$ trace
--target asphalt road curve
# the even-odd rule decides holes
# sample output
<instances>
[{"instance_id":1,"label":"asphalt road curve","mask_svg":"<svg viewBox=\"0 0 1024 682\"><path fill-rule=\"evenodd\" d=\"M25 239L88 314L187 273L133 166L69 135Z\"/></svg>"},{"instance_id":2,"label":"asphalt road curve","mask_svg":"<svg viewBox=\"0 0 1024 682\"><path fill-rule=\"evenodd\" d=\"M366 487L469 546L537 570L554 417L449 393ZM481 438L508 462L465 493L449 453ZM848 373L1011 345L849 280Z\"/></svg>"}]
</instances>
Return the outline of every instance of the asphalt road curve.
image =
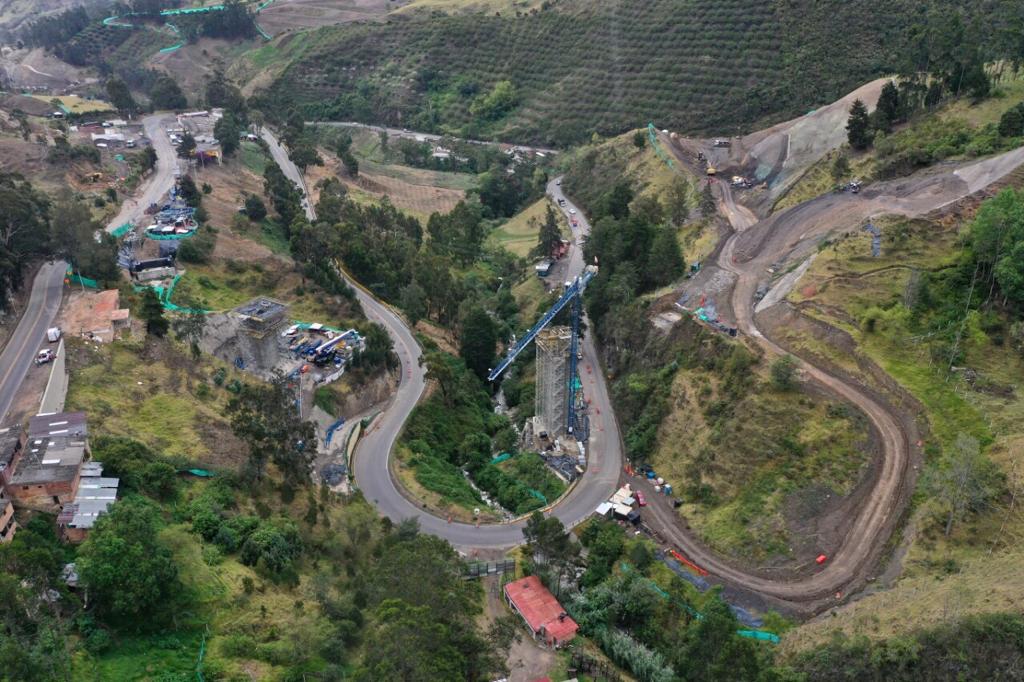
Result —
<instances>
[{"instance_id":1,"label":"asphalt road curve","mask_svg":"<svg viewBox=\"0 0 1024 682\"><path fill-rule=\"evenodd\" d=\"M419 364L421 349L401 316L389 306L375 298L359 284L346 277L356 290L358 298L368 319L384 326L390 335L401 363L401 376L398 390L360 439L354 454L353 469L356 484L378 511L393 521L416 517L422 531L441 537L463 550L503 548L521 544L524 522L479 525L451 522L433 514L401 491L392 476L389 463L396 442L408 417L425 391L425 372ZM607 389L597 361L597 352L589 335L582 343L584 356L580 366L585 395L591 400L591 437L588 450L589 467L574 489L551 511L568 526L575 525L589 516L614 490L621 466L621 441ZM282 171L306 193L306 188L301 174L271 131L264 129L261 134ZM582 272L583 258L577 240L589 232L589 223L577 211L578 225L570 254L570 273ZM564 198L558 182L553 180L548 184L548 192L555 199ZM315 209L304 200L307 217L315 220ZM578 210L567 201L563 211Z\"/></svg>"},{"instance_id":2,"label":"asphalt road curve","mask_svg":"<svg viewBox=\"0 0 1024 682\"><path fill-rule=\"evenodd\" d=\"M0 355L0 425L5 425L7 415L28 371L32 368L36 353L47 344L45 333L51 327L61 301L67 264L63 261L45 263L35 277L28 304L14 332Z\"/></svg>"}]
</instances>

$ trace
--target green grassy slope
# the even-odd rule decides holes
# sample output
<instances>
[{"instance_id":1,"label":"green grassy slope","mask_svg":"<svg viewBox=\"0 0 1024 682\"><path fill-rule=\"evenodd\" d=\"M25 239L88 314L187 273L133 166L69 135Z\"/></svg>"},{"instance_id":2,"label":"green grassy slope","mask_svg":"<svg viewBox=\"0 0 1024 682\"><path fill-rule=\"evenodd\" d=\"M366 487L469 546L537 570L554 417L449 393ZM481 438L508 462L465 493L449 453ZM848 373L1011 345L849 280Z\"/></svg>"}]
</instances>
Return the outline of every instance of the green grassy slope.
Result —
<instances>
[{"instance_id":1,"label":"green grassy slope","mask_svg":"<svg viewBox=\"0 0 1024 682\"><path fill-rule=\"evenodd\" d=\"M871 77L894 68L897 36L909 18L911 3L899 0L880 8L869 3L797 0L756 3L739 0L653 0L645 3L563 0L544 10L518 16L417 14L397 17L386 23L321 28L270 87L261 108L297 104L311 116L328 119L356 119L421 128L558 143L580 140L593 132L618 132L651 121L689 131L738 131L762 120L796 114L832 99ZM471 103L506 78L514 84L519 104L501 119L484 121L470 112Z\"/></svg>"}]
</instances>

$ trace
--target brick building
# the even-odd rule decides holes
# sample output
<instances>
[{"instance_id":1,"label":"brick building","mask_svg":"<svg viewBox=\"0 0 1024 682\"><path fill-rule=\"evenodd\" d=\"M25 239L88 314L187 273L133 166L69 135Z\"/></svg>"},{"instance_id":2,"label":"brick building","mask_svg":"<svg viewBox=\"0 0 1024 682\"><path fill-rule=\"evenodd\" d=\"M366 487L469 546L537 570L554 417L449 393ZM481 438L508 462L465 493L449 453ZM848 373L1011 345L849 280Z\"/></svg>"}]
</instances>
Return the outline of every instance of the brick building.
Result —
<instances>
[{"instance_id":1,"label":"brick building","mask_svg":"<svg viewBox=\"0 0 1024 682\"><path fill-rule=\"evenodd\" d=\"M59 511L64 504L73 500L77 491L82 464L89 456L85 413L78 412L40 415L31 418L27 438L4 471L4 479L8 496L18 506L41 511Z\"/></svg>"},{"instance_id":2,"label":"brick building","mask_svg":"<svg viewBox=\"0 0 1024 682\"><path fill-rule=\"evenodd\" d=\"M12 539L17 529L17 524L14 518L14 507L10 500L6 498L5 494L0 489L0 544L8 542Z\"/></svg>"},{"instance_id":3,"label":"brick building","mask_svg":"<svg viewBox=\"0 0 1024 682\"><path fill-rule=\"evenodd\" d=\"M504 589L507 602L523 619L530 629L535 639L542 641L546 645L557 648L566 644L576 636L578 625L564 610L558 601L541 582L537 576L529 576L506 584Z\"/></svg>"}]
</instances>

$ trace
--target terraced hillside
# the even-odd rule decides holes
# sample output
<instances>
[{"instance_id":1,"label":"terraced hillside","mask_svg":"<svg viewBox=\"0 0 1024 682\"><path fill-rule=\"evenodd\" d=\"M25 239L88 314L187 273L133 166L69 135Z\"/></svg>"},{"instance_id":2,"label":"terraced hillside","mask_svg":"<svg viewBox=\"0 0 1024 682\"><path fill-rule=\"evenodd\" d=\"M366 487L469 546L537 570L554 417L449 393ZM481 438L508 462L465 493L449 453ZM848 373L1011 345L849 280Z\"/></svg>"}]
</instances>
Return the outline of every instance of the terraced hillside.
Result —
<instances>
[{"instance_id":1,"label":"terraced hillside","mask_svg":"<svg viewBox=\"0 0 1024 682\"><path fill-rule=\"evenodd\" d=\"M321 119L350 119L551 143L566 143L588 137L592 131L614 133L652 121L691 132L740 131L764 120L802 112L896 66L898 39L912 15L909 0L886 3L791 0L757 3L746 0L657 0L629 4L618 0L565 0L519 16L401 13L386 23L325 27L279 53L293 59L266 92L263 107L271 110L285 102L299 104L309 116ZM508 80L512 86L510 97L494 108L485 100L497 83Z\"/></svg>"}]
</instances>

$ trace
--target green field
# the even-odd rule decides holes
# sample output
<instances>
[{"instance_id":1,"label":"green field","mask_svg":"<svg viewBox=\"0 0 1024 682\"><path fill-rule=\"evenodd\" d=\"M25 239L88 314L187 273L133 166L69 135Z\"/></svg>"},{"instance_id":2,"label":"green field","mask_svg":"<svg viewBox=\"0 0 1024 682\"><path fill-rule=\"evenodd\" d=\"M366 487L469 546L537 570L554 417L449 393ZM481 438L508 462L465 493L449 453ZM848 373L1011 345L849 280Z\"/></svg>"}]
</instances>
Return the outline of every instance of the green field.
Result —
<instances>
[{"instance_id":1,"label":"green field","mask_svg":"<svg viewBox=\"0 0 1024 682\"><path fill-rule=\"evenodd\" d=\"M114 110L111 104L102 100L97 100L85 99L75 95L60 96L54 97L43 95L33 95L34 98L50 103L55 100L59 101L66 113L74 115L101 112L110 112Z\"/></svg>"},{"instance_id":2,"label":"green field","mask_svg":"<svg viewBox=\"0 0 1024 682\"><path fill-rule=\"evenodd\" d=\"M545 218L547 206L551 205L547 199L540 199L494 230L488 237L488 243L503 247L520 258L527 258L537 245L537 239L540 227ZM557 212L563 234L568 234L563 213Z\"/></svg>"}]
</instances>

